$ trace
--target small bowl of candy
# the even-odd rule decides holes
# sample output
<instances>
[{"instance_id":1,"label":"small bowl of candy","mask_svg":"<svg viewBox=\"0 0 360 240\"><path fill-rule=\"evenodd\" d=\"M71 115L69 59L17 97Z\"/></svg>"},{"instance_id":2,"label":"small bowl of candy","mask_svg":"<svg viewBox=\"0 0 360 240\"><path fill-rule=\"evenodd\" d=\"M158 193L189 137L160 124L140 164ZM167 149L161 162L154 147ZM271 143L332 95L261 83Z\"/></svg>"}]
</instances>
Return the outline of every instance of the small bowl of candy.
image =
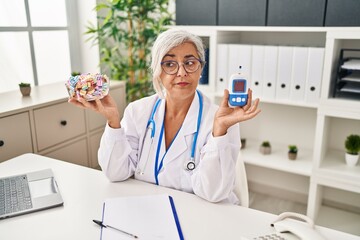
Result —
<instances>
[{"instance_id":1,"label":"small bowl of candy","mask_svg":"<svg viewBox=\"0 0 360 240\"><path fill-rule=\"evenodd\" d=\"M105 74L98 74L100 73L95 74L87 73L88 74L83 74L72 76L66 81L65 85L69 94L70 98L74 97L78 98L81 97L88 101L92 101L96 99L101 99L107 95L109 91L109 86L110 82L108 78Z\"/></svg>"}]
</instances>

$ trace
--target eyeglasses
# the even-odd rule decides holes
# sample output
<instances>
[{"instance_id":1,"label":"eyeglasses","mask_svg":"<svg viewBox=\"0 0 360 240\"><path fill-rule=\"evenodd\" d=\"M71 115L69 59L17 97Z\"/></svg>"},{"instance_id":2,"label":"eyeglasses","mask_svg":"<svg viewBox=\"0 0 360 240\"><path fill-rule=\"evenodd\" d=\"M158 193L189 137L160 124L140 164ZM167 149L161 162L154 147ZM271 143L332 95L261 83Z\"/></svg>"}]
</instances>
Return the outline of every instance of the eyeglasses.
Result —
<instances>
[{"instance_id":1,"label":"eyeglasses","mask_svg":"<svg viewBox=\"0 0 360 240\"><path fill-rule=\"evenodd\" d=\"M186 72L188 73L192 73L197 71L200 67L200 66L204 64L205 63L201 60L196 58L191 58L180 64L176 61L170 60L161 62L162 70L163 68L164 72L170 75L178 74L176 73L179 71L180 65L181 64L183 65Z\"/></svg>"}]
</instances>

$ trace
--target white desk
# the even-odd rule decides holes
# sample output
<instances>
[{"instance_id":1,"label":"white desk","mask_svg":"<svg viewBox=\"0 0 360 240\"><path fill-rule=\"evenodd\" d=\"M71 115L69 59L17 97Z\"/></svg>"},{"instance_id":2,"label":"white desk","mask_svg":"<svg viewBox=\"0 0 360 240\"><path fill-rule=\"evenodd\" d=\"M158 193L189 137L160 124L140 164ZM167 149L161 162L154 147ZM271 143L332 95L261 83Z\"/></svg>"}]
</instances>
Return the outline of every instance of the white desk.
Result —
<instances>
[{"instance_id":1,"label":"white desk","mask_svg":"<svg viewBox=\"0 0 360 240\"><path fill-rule=\"evenodd\" d=\"M64 206L12 218L0 220L0 239L9 240L31 239L42 240L68 240L72 239L81 240L100 240L100 228L92 222L92 219L101 219L103 199L110 197L167 193L173 197L183 232L186 240L237 239L244 235L263 234L273 231L268 224L277 216L255 210L228 204L213 204L201 199L194 195L146 183L131 179L124 182L110 183L101 171L96 170L33 154L25 154L0 164L0 177L10 175L47 168L52 168L64 200ZM359 237L324 228L318 228L328 239L340 240L360 239Z\"/></svg>"}]
</instances>

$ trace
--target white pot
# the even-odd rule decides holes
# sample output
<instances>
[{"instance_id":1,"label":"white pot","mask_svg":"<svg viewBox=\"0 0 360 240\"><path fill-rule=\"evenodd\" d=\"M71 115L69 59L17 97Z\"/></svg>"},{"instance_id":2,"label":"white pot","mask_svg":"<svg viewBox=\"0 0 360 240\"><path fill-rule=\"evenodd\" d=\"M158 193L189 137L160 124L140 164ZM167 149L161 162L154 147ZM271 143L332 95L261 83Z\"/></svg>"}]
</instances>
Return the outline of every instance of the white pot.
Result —
<instances>
[{"instance_id":1,"label":"white pot","mask_svg":"<svg viewBox=\"0 0 360 240\"><path fill-rule=\"evenodd\" d=\"M358 155L354 155L347 153L345 153L345 157L347 165L350 166L356 166L357 163L359 158L359 153Z\"/></svg>"}]
</instances>

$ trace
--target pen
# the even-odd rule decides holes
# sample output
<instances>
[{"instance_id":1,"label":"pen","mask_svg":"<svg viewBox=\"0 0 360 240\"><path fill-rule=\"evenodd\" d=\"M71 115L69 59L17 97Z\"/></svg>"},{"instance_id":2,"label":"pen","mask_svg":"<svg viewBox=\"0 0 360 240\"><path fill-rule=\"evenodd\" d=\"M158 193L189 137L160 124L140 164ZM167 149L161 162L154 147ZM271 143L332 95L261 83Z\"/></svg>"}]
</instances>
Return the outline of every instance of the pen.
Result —
<instances>
[{"instance_id":1,"label":"pen","mask_svg":"<svg viewBox=\"0 0 360 240\"><path fill-rule=\"evenodd\" d=\"M115 227L108 225L102 223L104 222L97 220L93 220L93 222L102 227L106 228L110 228L116 230L129 236L135 238L139 238L136 235L129 233L125 231L119 229Z\"/></svg>"}]
</instances>

